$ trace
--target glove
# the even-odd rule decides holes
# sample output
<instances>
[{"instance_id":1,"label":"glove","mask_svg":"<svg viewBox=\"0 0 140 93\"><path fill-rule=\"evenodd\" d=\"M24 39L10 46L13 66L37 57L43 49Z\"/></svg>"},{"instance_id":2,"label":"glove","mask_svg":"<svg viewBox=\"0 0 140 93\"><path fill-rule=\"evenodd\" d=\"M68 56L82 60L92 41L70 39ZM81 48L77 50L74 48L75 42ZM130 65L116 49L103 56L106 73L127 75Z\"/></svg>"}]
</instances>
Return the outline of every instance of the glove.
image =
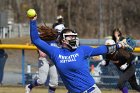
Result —
<instances>
[{"instance_id":1,"label":"glove","mask_svg":"<svg viewBox=\"0 0 140 93\"><path fill-rule=\"evenodd\" d=\"M128 38L124 39L117 44L121 44L123 47L123 49L124 47L127 51L132 52L136 46L136 42L130 37L126 37Z\"/></svg>"},{"instance_id":2,"label":"glove","mask_svg":"<svg viewBox=\"0 0 140 93\"><path fill-rule=\"evenodd\" d=\"M120 68L121 70L125 70L128 66L128 64L127 63L123 64Z\"/></svg>"},{"instance_id":3,"label":"glove","mask_svg":"<svg viewBox=\"0 0 140 93\"><path fill-rule=\"evenodd\" d=\"M125 48L127 49L125 50L131 51L129 52L133 52L133 51L136 46L136 42L133 38L129 37L128 38L127 36L126 41L129 46Z\"/></svg>"},{"instance_id":4,"label":"glove","mask_svg":"<svg viewBox=\"0 0 140 93\"><path fill-rule=\"evenodd\" d=\"M105 66L106 65L106 61L104 60L102 60L101 63L102 66Z\"/></svg>"}]
</instances>

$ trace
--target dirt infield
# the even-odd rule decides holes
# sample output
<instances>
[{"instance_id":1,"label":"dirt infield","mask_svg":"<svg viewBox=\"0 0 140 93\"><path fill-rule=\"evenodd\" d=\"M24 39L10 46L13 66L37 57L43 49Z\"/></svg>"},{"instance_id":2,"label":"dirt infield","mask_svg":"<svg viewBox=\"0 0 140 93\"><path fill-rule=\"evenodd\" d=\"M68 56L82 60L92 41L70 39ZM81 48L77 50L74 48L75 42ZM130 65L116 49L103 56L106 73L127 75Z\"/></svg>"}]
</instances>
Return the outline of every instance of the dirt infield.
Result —
<instances>
[{"instance_id":1,"label":"dirt infield","mask_svg":"<svg viewBox=\"0 0 140 93\"><path fill-rule=\"evenodd\" d=\"M25 93L25 91L24 87L20 87L10 86L1 86L0 89L0 93ZM33 89L32 92L33 93L48 93L48 92L47 88L43 87L37 87ZM111 90L105 89L101 89L102 91L102 93L122 93L118 90ZM56 93L67 93L67 90L63 87L60 88L59 86L58 89L57 88ZM133 91L129 91L129 93L137 93L139 92Z\"/></svg>"}]
</instances>

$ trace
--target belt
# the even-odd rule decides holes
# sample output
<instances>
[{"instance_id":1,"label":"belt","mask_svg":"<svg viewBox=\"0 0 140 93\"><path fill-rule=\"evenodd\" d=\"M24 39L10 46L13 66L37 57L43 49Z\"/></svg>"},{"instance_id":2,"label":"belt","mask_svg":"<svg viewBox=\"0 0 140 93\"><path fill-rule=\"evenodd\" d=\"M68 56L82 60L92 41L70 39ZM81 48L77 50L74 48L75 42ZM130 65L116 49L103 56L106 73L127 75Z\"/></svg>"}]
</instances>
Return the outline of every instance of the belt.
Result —
<instances>
[{"instance_id":1,"label":"belt","mask_svg":"<svg viewBox=\"0 0 140 93\"><path fill-rule=\"evenodd\" d=\"M83 92L84 93L88 93L92 92L95 88L94 85L93 86Z\"/></svg>"}]
</instances>

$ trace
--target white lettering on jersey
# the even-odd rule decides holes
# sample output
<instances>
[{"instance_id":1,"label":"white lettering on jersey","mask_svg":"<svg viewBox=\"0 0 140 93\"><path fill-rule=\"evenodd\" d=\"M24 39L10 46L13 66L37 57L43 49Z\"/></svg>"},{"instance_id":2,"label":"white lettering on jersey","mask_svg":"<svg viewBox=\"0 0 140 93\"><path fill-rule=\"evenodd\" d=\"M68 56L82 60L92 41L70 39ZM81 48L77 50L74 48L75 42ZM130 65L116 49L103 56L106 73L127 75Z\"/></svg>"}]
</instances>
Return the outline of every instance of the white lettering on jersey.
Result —
<instances>
[{"instance_id":1,"label":"white lettering on jersey","mask_svg":"<svg viewBox=\"0 0 140 93\"><path fill-rule=\"evenodd\" d=\"M77 53L69 56L64 56L59 54L60 63L62 63L75 62L76 61L76 57L78 57L80 55Z\"/></svg>"}]
</instances>

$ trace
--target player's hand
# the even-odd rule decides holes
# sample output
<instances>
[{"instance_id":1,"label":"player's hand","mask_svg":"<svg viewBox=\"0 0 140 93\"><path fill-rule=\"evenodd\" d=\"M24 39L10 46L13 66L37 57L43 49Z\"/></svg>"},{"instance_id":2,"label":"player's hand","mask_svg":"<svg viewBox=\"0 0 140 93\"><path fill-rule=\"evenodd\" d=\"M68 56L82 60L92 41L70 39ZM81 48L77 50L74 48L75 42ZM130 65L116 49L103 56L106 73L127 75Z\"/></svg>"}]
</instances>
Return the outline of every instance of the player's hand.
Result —
<instances>
[{"instance_id":1,"label":"player's hand","mask_svg":"<svg viewBox=\"0 0 140 93\"><path fill-rule=\"evenodd\" d=\"M118 43L122 49L123 48L128 47L128 45L126 41L126 39L124 39Z\"/></svg>"},{"instance_id":2,"label":"player's hand","mask_svg":"<svg viewBox=\"0 0 140 93\"><path fill-rule=\"evenodd\" d=\"M127 63L123 64L120 68L121 70L125 70L128 66L128 64Z\"/></svg>"},{"instance_id":3,"label":"player's hand","mask_svg":"<svg viewBox=\"0 0 140 93\"><path fill-rule=\"evenodd\" d=\"M37 15L33 17L28 17L29 20L37 20Z\"/></svg>"},{"instance_id":4,"label":"player's hand","mask_svg":"<svg viewBox=\"0 0 140 93\"><path fill-rule=\"evenodd\" d=\"M37 15L33 17L28 18L31 20L37 20Z\"/></svg>"},{"instance_id":5,"label":"player's hand","mask_svg":"<svg viewBox=\"0 0 140 93\"><path fill-rule=\"evenodd\" d=\"M38 15L34 16L31 20L37 20L37 16Z\"/></svg>"},{"instance_id":6,"label":"player's hand","mask_svg":"<svg viewBox=\"0 0 140 93\"><path fill-rule=\"evenodd\" d=\"M105 66L106 65L106 61L104 60L102 60L101 63L102 66Z\"/></svg>"},{"instance_id":7,"label":"player's hand","mask_svg":"<svg viewBox=\"0 0 140 93\"><path fill-rule=\"evenodd\" d=\"M39 51L39 56L42 57L46 57L46 54L40 50Z\"/></svg>"}]
</instances>

